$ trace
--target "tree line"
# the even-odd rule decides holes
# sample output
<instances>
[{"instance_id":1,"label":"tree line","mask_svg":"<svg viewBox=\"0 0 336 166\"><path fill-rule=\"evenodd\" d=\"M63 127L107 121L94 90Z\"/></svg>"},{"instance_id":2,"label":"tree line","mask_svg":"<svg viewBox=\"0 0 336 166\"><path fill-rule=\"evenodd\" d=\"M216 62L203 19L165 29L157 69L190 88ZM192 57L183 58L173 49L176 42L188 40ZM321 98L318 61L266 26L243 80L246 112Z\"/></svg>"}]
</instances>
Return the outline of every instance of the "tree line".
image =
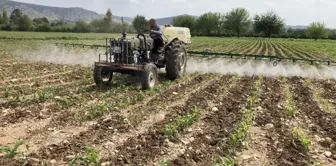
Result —
<instances>
[{"instance_id":1,"label":"tree line","mask_svg":"<svg viewBox=\"0 0 336 166\"><path fill-rule=\"evenodd\" d=\"M230 37L234 36L241 37L261 37L300 38L311 38L316 40L325 38L336 39L336 30L332 29L327 29L325 24L321 22L312 22L307 28L303 29L286 28L284 19L280 17L277 13L271 11L251 17L247 9L243 8L236 8L226 13L218 13L210 12L202 14L201 16L197 18L187 15L178 16L173 18L171 25L179 27L189 27L193 36L225 36ZM109 8L103 18L85 22L80 20L75 22L75 24L69 24L64 21L50 21L44 17L31 20L28 16L23 14L19 9L15 9L9 17L5 9L0 17L0 29L7 31L28 31L51 32L76 32L115 33L125 32L130 33L140 32L148 28L148 21L144 16L140 15L135 16L131 24L125 22L122 17L120 22L113 21L112 17L112 13Z\"/></svg>"},{"instance_id":2,"label":"tree line","mask_svg":"<svg viewBox=\"0 0 336 166\"><path fill-rule=\"evenodd\" d=\"M175 26L190 27L192 35L209 36L237 36L238 38L242 36L247 37L262 37L299 38L323 39L327 38L332 39L336 39L336 29L327 29L325 24L322 22L314 22L310 24L307 28L303 29L286 28L284 19L280 17L277 13L271 11L264 13L256 15L252 18L246 8L236 8L226 13L215 13L211 12L203 14L198 19L192 16L186 15L176 17L172 20L171 24Z\"/></svg>"}]
</instances>

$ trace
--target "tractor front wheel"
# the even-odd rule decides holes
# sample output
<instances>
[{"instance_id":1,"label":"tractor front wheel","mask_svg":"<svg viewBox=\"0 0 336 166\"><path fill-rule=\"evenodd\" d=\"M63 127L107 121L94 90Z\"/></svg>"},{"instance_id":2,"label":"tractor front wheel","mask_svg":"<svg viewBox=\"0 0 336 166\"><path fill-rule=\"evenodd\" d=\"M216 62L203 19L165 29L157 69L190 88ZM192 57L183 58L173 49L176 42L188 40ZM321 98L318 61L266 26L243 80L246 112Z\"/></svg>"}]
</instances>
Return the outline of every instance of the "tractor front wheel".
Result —
<instances>
[{"instance_id":1,"label":"tractor front wheel","mask_svg":"<svg viewBox=\"0 0 336 166\"><path fill-rule=\"evenodd\" d=\"M187 51L185 46L184 43L178 40L175 40L168 48L166 52L166 74L168 78L169 79L174 80L184 75L186 71L187 61Z\"/></svg>"},{"instance_id":2,"label":"tractor front wheel","mask_svg":"<svg viewBox=\"0 0 336 166\"><path fill-rule=\"evenodd\" d=\"M145 90L151 89L155 87L155 86L158 81L158 71L157 67L153 64L151 63L149 63L145 65L144 70L142 76L141 85L142 83L142 89Z\"/></svg>"},{"instance_id":3,"label":"tractor front wheel","mask_svg":"<svg viewBox=\"0 0 336 166\"><path fill-rule=\"evenodd\" d=\"M114 72L109 72L107 68L108 67L96 66L94 68L94 80L97 86L101 87L102 86L106 86L111 84L112 83L113 73Z\"/></svg>"}]
</instances>

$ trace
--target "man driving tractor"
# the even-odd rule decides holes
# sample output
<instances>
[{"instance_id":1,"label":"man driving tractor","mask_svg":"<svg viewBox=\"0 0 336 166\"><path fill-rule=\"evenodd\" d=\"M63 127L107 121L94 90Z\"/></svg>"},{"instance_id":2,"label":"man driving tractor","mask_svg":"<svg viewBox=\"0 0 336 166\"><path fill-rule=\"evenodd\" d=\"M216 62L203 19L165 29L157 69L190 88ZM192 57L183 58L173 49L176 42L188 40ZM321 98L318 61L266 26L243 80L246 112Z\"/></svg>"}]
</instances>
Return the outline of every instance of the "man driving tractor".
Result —
<instances>
[{"instance_id":1,"label":"man driving tractor","mask_svg":"<svg viewBox=\"0 0 336 166\"><path fill-rule=\"evenodd\" d=\"M159 54L159 49L164 45L163 38L163 34L161 29L160 26L157 25L156 20L152 18L152 19L149 20L150 29L150 33L156 34L154 35L150 35L153 40L153 47L151 51L151 55L157 60L158 60L159 65L160 63L161 65L164 60L164 58L163 56Z\"/></svg>"}]
</instances>

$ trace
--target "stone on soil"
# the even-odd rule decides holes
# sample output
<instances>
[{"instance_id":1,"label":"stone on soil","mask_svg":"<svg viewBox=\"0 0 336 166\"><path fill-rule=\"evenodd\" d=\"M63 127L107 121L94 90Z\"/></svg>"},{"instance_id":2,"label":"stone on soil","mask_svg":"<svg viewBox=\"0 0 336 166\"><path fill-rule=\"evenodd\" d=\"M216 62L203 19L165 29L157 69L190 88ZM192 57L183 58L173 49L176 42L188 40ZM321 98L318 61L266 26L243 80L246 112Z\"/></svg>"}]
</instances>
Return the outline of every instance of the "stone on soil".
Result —
<instances>
[{"instance_id":1,"label":"stone on soil","mask_svg":"<svg viewBox=\"0 0 336 166\"><path fill-rule=\"evenodd\" d=\"M270 124L266 124L265 127L266 130L272 129L274 126L273 124L269 123Z\"/></svg>"},{"instance_id":2,"label":"stone on soil","mask_svg":"<svg viewBox=\"0 0 336 166\"><path fill-rule=\"evenodd\" d=\"M332 155L333 154L329 151L326 151L325 154L326 157L331 157Z\"/></svg>"}]
</instances>

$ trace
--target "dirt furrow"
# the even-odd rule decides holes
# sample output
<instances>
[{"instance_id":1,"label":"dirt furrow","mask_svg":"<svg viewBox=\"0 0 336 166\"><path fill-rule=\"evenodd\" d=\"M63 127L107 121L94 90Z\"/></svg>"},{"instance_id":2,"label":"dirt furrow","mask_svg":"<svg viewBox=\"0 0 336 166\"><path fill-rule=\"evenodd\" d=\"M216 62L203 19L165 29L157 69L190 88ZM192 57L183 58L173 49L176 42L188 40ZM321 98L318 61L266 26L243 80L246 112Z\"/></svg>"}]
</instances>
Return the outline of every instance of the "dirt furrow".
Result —
<instances>
[{"instance_id":1,"label":"dirt furrow","mask_svg":"<svg viewBox=\"0 0 336 166\"><path fill-rule=\"evenodd\" d=\"M228 94L220 101L222 105L218 106L218 111L212 113L202 120L204 124L203 132L195 136L193 141L188 145L189 148L181 155L179 155L176 159L172 160L173 165L209 165L213 163L213 156L225 156L230 154L229 149L229 144L231 135L234 131L237 124L242 118L242 113L240 110L243 108L247 101L248 96L251 94L253 85L256 80L255 76L252 78L242 77L237 84L235 88L229 89Z\"/></svg>"},{"instance_id":2,"label":"dirt furrow","mask_svg":"<svg viewBox=\"0 0 336 166\"><path fill-rule=\"evenodd\" d=\"M196 85L205 81L209 81L210 75L200 75L193 78L191 82L186 82L186 84L178 84L172 88L165 91L167 93L162 93L149 101L146 101L136 107L131 107L109 115L101 118L97 122L90 125L82 132L77 135L71 136L65 139L70 141L63 142L51 143L46 144L40 149L38 151L37 155L43 159L47 159L66 160L65 156L73 155L79 152L83 146L87 145L100 144L106 141L111 136L115 136L120 139L124 139L122 137L118 137L118 135L124 136L128 135L132 137L134 133L127 133L131 130L134 130L136 126L131 126L131 123L124 116L128 111L133 112L139 107L146 105L150 105L157 100L160 105L168 102L161 99L170 98L175 95L175 91L183 93L185 89L186 90L191 91L197 89ZM179 98L175 99L173 98L168 103L172 104L178 101ZM61 151L64 153L59 153Z\"/></svg>"},{"instance_id":3,"label":"dirt furrow","mask_svg":"<svg viewBox=\"0 0 336 166\"><path fill-rule=\"evenodd\" d=\"M241 50L243 50L251 46L252 44L253 46L254 41L250 42L248 42L242 45L239 46L241 47L237 47L227 52L230 53L241 53Z\"/></svg>"},{"instance_id":4,"label":"dirt furrow","mask_svg":"<svg viewBox=\"0 0 336 166\"><path fill-rule=\"evenodd\" d=\"M10 79L5 79L4 81L0 81L0 85L16 84L25 82L29 82L33 80L40 79L46 79L52 77L54 78L55 77L63 76L64 75L73 73L75 71L66 71L64 72L60 72L56 73L48 74L37 76L24 78Z\"/></svg>"},{"instance_id":5,"label":"dirt furrow","mask_svg":"<svg viewBox=\"0 0 336 166\"><path fill-rule=\"evenodd\" d=\"M307 52L297 48L290 45L286 44L286 46L306 56L307 58L314 59L330 60L330 57L323 55L318 55L310 53Z\"/></svg>"},{"instance_id":6,"label":"dirt furrow","mask_svg":"<svg viewBox=\"0 0 336 166\"><path fill-rule=\"evenodd\" d=\"M299 52L298 52L292 48L289 47L283 43L279 43L279 46L280 44L282 48L287 50L293 53L293 58L307 59L306 58L308 57L306 57Z\"/></svg>"},{"instance_id":7,"label":"dirt furrow","mask_svg":"<svg viewBox=\"0 0 336 166\"><path fill-rule=\"evenodd\" d=\"M271 45L275 52L276 57L277 56L284 57L288 57L288 55L285 55L281 49L280 50L279 46L272 41L270 41L270 45Z\"/></svg>"},{"instance_id":8,"label":"dirt furrow","mask_svg":"<svg viewBox=\"0 0 336 166\"><path fill-rule=\"evenodd\" d=\"M242 53L247 54L252 54L257 47L260 41L261 40L254 40L250 46L242 51Z\"/></svg>"},{"instance_id":9,"label":"dirt furrow","mask_svg":"<svg viewBox=\"0 0 336 166\"><path fill-rule=\"evenodd\" d=\"M266 55L266 53L268 49L267 45L267 41L266 40L262 40L262 43L261 50L259 50L258 54L265 55Z\"/></svg>"},{"instance_id":10,"label":"dirt furrow","mask_svg":"<svg viewBox=\"0 0 336 166\"><path fill-rule=\"evenodd\" d=\"M104 158L103 161L111 162L112 165L118 165L129 164L134 165L145 164L150 161L154 159L159 155L166 152L164 147L167 146L168 141L165 141L167 138L163 129L173 120L179 117L188 115L195 110L194 106L197 106L197 110L200 110L200 114L202 114L204 110L209 109L209 105L217 98L221 95L217 89L221 88L221 83L225 83L229 78L229 76L224 76L224 78L213 82L205 86L202 90L196 91L193 95L188 97L182 104L175 105L169 109L170 111L164 118L164 119L158 122L152 127L150 127L146 133L133 137L129 139L122 145L116 148L117 151L113 155L109 155L108 158ZM186 126L181 131L182 133L185 128Z\"/></svg>"},{"instance_id":11,"label":"dirt furrow","mask_svg":"<svg viewBox=\"0 0 336 166\"><path fill-rule=\"evenodd\" d=\"M330 106L329 110L330 108L331 113L336 113L336 82L335 82L331 80L313 80L314 85L321 89L322 92L321 93L320 97L322 97L322 99L326 101L326 106L327 108L329 104Z\"/></svg>"},{"instance_id":12,"label":"dirt furrow","mask_svg":"<svg viewBox=\"0 0 336 166\"><path fill-rule=\"evenodd\" d=\"M309 130L312 134L317 135L322 137L325 141L320 142L321 146L330 150L331 154L329 157L335 159L336 150L334 142L336 142L336 119L335 115L331 115L331 114L322 110L317 101L314 100L313 92L306 84L304 78L294 77L288 80L291 83L293 92L296 96L294 98L301 112L306 115L310 123L308 124ZM328 142L326 138L330 139Z\"/></svg>"},{"instance_id":13,"label":"dirt furrow","mask_svg":"<svg viewBox=\"0 0 336 166\"><path fill-rule=\"evenodd\" d=\"M159 163L165 160L171 161L184 153L188 147L190 143L194 140L194 138L203 133L206 126L207 124L202 120L208 118L209 115L213 115L214 113L220 109L217 108L222 106L222 103L220 102L223 98L223 97L227 95L229 90L235 88L236 85L237 87L237 77L233 76L225 82L222 82L221 88L217 88L213 93L217 93L216 98L217 99L213 100L208 104L207 109L202 110L202 111L199 118L201 120L197 123L185 128L183 132L175 141L171 142L167 139L167 144L163 149L164 153L150 161L147 165L159 165Z\"/></svg>"}]
</instances>

